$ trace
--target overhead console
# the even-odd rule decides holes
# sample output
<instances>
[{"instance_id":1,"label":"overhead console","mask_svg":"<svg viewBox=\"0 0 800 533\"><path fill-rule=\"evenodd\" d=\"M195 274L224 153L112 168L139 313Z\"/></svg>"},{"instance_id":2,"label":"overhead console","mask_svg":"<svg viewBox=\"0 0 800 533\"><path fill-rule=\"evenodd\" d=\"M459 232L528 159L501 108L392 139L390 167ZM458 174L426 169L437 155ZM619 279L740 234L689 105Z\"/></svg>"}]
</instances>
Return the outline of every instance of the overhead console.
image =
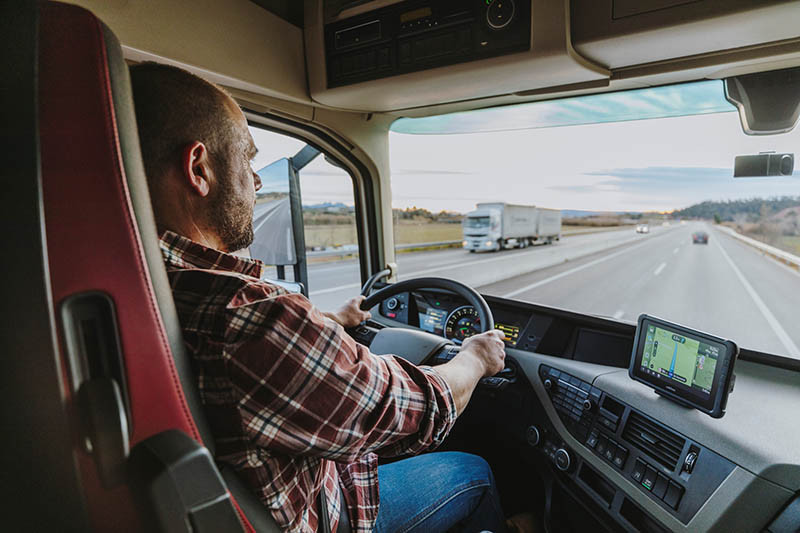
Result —
<instances>
[{"instance_id":1,"label":"overhead console","mask_svg":"<svg viewBox=\"0 0 800 533\"><path fill-rule=\"evenodd\" d=\"M305 29L309 78L312 98L322 104L358 110L387 111L538 89L545 87L607 79L607 71L581 59L570 49L565 1L533 0L382 0L362 1L326 0L317 3L316 8L306 9ZM482 61L479 74L473 66L463 69L458 65Z\"/></svg>"},{"instance_id":2,"label":"overhead console","mask_svg":"<svg viewBox=\"0 0 800 533\"><path fill-rule=\"evenodd\" d=\"M527 50L530 45L530 3L525 0L408 0L379 9L326 24L324 29L326 58L327 84L330 88L465 62Z\"/></svg>"}]
</instances>

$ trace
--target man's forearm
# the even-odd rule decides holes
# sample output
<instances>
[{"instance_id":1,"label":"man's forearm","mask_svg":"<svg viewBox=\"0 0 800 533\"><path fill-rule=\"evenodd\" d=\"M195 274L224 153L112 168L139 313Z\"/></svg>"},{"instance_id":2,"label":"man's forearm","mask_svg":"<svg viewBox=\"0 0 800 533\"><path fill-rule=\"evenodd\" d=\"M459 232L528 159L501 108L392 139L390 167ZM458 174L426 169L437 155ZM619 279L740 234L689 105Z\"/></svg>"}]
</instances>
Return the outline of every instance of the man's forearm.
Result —
<instances>
[{"instance_id":1,"label":"man's forearm","mask_svg":"<svg viewBox=\"0 0 800 533\"><path fill-rule=\"evenodd\" d=\"M484 367L478 358L470 352L464 351L450 361L442 365L435 367L435 371L445 380L450 387L455 402L457 413L460 415L467 405L478 382L483 376L485 371Z\"/></svg>"}]
</instances>

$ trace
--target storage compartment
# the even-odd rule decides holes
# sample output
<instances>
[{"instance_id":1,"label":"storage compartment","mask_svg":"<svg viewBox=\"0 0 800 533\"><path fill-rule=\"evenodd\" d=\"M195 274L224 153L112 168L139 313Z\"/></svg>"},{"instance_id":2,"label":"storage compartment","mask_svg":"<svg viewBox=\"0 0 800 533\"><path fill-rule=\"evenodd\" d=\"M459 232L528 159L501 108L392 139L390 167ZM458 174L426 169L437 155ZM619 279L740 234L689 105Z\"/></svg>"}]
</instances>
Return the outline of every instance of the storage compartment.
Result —
<instances>
[{"instance_id":1,"label":"storage compartment","mask_svg":"<svg viewBox=\"0 0 800 533\"><path fill-rule=\"evenodd\" d=\"M586 463L582 463L577 477L587 486L605 503L608 508L612 502L616 492L616 488Z\"/></svg>"},{"instance_id":2,"label":"storage compartment","mask_svg":"<svg viewBox=\"0 0 800 533\"><path fill-rule=\"evenodd\" d=\"M620 515L638 531L645 533L663 533L667 532L660 525L626 497L623 502L620 508Z\"/></svg>"}]
</instances>

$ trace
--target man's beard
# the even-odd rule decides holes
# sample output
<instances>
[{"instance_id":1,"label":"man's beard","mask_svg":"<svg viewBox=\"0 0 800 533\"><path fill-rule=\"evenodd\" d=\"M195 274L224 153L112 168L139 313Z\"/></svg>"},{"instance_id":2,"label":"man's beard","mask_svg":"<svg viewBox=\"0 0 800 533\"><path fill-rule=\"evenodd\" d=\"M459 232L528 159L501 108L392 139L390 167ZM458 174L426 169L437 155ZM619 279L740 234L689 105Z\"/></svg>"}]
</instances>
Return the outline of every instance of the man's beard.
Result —
<instances>
[{"instance_id":1,"label":"man's beard","mask_svg":"<svg viewBox=\"0 0 800 533\"><path fill-rule=\"evenodd\" d=\"M211 227L215 229L226 251L232 252L241 250L250 246L254 240L253 219L253 204L242 198L235 198L232 194L232 187L221 186L210 205L209 214ZM227 177L222 180L230 181Z\"/></svg>"}]
</instances>

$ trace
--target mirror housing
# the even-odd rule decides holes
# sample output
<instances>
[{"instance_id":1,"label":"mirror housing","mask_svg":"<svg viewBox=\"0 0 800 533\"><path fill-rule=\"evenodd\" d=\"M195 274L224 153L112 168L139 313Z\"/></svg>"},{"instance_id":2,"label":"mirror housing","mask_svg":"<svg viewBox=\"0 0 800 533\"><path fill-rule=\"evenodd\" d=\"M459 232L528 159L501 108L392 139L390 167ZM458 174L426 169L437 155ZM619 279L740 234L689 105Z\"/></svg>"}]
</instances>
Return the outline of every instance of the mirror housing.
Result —
<instances>
[{"instance_id":1,"label":"mirror housing","mask_svg":"<svg viewBox=\"0 0 800 533\"><path fill-rule=\"evenodd\" d=\"M754 177L777 176L791 176L793 172L794 162L794 154L785 153L781 154L770 152L766 152L755 155L740 155L735 157L734 173L734 177Z\"/></svg>"},{"instance_id":2,"label":"mirror housing","mask_svg":"<svg viewBox=\"0 0 800 533\"><path fill-rule=\"evenodd\" d=\"M800 67L787 69L755 73L727 78L724 81L726 99L737 107L743 130L747 135L769 135L789 132L794 128L800 116Z\"/></svg>"}]
</instances>

